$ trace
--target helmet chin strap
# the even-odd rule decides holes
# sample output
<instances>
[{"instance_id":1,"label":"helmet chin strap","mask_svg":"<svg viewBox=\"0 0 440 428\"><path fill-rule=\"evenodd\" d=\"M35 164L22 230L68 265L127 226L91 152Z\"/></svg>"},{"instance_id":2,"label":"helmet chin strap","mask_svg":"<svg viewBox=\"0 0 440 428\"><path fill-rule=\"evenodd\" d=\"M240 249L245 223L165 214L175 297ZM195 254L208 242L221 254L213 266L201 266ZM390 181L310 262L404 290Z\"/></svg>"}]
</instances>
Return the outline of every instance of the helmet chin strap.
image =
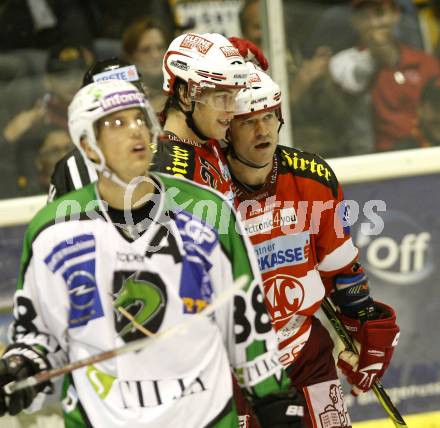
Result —
<instances>
[{"instance_id":1,"label":"helmet chin strap","mask_svg":"<svg viewBox=\"0 0 440 428\"><path fill-rule=\"evenodd\" d=\"M263 165L258 165L248 160L241 158L235 151L231 143L230 150L231 156L238 161L243 164L249 167L256 169L261 169L266 167L271 163L269 162L268 162Z\"/></svg>"},{"instance_id":2,"label":"helmet chin strap","mask_svg":"<svg viewBox=\"0 0 440 428\"><path fill-rule=\"evenodd\" d=\"M134 186L129 183L128 183L123 180L115 173L106 166L104 166L100 171L104 177L111 180L112 181L116 184L121 187L125 190L132 186Z\"/></svg>"},{"instance_id":3,"label":"helmet chin strap","mask_svg":"<svg viewBox=\"0 0 440 428\"><path fill-rule=\"evenodd\" d=\"M194 132L197 137L204 141L208 141L209 137L202 133L199 129L195 123L193 116L194 111L195 107L195 101L191 101L191 109L192 110L188 111L183 110L179 103L180 110L182 111L186 118L186 125Z\"/></svg>"}]
</instances>

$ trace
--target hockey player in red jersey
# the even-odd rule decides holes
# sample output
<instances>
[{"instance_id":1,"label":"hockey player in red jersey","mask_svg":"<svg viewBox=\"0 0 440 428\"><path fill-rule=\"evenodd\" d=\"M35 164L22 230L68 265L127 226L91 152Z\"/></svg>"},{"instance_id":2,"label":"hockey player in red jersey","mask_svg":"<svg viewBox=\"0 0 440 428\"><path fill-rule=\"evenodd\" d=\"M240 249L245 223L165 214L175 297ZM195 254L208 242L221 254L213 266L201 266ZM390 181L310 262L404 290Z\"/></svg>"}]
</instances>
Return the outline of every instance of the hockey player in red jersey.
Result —
<instances>
[{"instance_id":1,"label":"hockey player in red jersey","mask_svg":"<svg viewBox=\"0 0 440 428\"><path fill-rule=\"evenodd\" d=\"M298 403L304 398L306 403L303 422L308 427L327 427L329 420L334 421L331 426L350 427L351 423L344 401L332 354L333 343L327 331L315 316L325 295L329 295L339 309L341 318L353 336L360 344L360 357L345 350L339 355L338 364L352 385L354 394L370 389L373 382L381 377L388 366L399 335L395 312L391 307L373 300L369 293L367 277L357 261L358 251L352 242L346 222L347 213L341 188L331 167L320 156L278 145L278 133L283 121L281 113L281 93L278 85L266 74L248 62L252 89L239 93L235 117L230 128L230 143L226 152L239 211L255 249L263 279L265 302L278 335L280 358L298 392ZM269 414L263 408L258 414Z\"/></svg>"},{"instance_id":2,"label":"hockey player in red jersey","mask_svg":"<svg viewBox=\"0 0 440 428\"><path fill-rule=\"evenodd\" d=\"M222 35L213 33L207 34L183 34L172 41L164 57L163 64L164 83L163 90L169 95L162 116L164 123L165 137L158 145L154 161L154 170L188 178L201 184L206 185L232 197L230 175L218 141L224 139L234 114L235 99L239 91L248 84L248 70L238 49Z\"/></svg>"}]
</instances>

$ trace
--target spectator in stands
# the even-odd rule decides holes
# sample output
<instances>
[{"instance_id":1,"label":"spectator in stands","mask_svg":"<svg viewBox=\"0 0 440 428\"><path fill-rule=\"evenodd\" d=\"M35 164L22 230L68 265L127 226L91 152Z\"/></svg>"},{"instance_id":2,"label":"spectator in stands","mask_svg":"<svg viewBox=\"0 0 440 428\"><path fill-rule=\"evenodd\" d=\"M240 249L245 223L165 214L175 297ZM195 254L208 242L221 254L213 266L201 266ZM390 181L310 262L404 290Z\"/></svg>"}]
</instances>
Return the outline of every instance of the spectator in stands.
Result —
<instances>
[{"instance_id":1,"label":"spectator in stands","mask_svg":"<svg viewBox=\"0 0 440 428\"><path fill-rule=\"evenodd\" d=\"M13 49L47 49L63 41L69 40L70 42L91 48L94 29L92 14L89 3L81 0L15 0L1 2L0 13L0 45L3 51Z\"/></svg>"},{"instance_id":2,"label":"spectator in stands","mask_svg":"<svg viewBox=\"0 0 440 428\"><path fill-rule=\"evenodd\" d=\"M262 41L263 32L262 34L261 15L260 11L261 9L260 0L245 0L239 14L240 24L241 29L243 38L247 39L253 43L261 49L263 40Z\"/></svg>"},{"instance_id":3,"label":"spectator in stands","mask_svg":"<svg viewBox=\"0 0 440 428\"><path fill-rule=\"evenodd\" d=\"M414 131L421 91L427 81L439 74L440 70L438 61L433 57L419 50L414 49L397 41L393 31L401 18L395 0L351 0L354 11L352 22L360 36L361 45L343 51L335 55L330 62L330 68L333 79L348 93L357 94L368 93L371 99L375 149L379 151L408 148L406 143L401 146L403 141L409 142ZM413 139L414 147L421 147L421 143Z\"/></svg>"},{"instance_id":4,"label":"spectator in stands","mask_svg":"<svg viewBox=\"0 0 440 428\"><path fill-rule=\"evenodd\" d=\"M325 43L336 53L342 50L347 49L359 43L359 33L352 27L351 20L353 11L349 0L335 0L328 2L328 5L311 2L307 0L301 0L300 4L304 2L308 9L316 10L319 4L320 13L318 19L308 28L300 28L299 31L303 30L304 44L303 48L306 56L315 51L315 49ZM431 3L431 0L396 0L396 4L399 8L401 15L399 23L395 29L394 34L399 41L412 47L418 49L423 49L422 32L418 21L417 10L413 3L420 2ZM292 32L298 33L298 25L291 24L287 29L287 33ZM298 6L298 0L286 2L297 10ZM290 13L293 22L297 13ZM285 14L289 13L287 8ZM303 18L303 22L308 20Z\"/></svg>"},{"instance_id":5,"label":"spectator in stands","mask_svg":"<svg viewBox=\"0 0 440 428\"><path fill-rule=\"evenodd\" d=\"M366 138L365 133L356 137L356 145L351 145L352 139L351 130L347 125L352 119L354 112L363 111L363 106L352 96L343 92L334 83L330 76L328 67L332 52L328 46L319 46L311 58L307 58L298 53L295 58L295 67L289 75L290 81L290 105L293 140L295 146L309 152L313 152L327 158L346 156L371 152L371 139Z\"/></svg>"},{"instance_id":6,"label":"spectator in stands","mask_svg":"<svg viewBox=\"0 0 440 428\"><path fill-rule=\"evenodd\" d=\"M166 30L153 18L144 16L134 21L124 32L122 39L123 58L134 65L138 68L147 87L150 101L157 112L161 111L165 102L165 97L162 93L162 82L163 78L162 71L162 62L166 49L170 42L170 37Z\"/></svg>"},{"instance_id":7,"label":"spectator in stands","mask_svg":"<svg viewBox=\"0 0 440 428\"><path fill-rule=\"evenodd\" d=\"M50 124L55 124L67 128L67 107L76 92L81 85L81 80L85 70L93 61L93 54L85 48L77 45L62 45L53 49L49 54L46 66L46 72L44 77L45 95L41 98L37 100L32 108L21 112L10 120L6 125L3 134L4 139L9 143L15 143L41 123Z\"/></svg>"},{"instance_id":8,"label":"spectator in stands","mask_svg":"<svg viewBox=\"0 0 440 428\"><path fill-rule=\"evenodd\" d=\"M399 147L403 148L420 147L440 146L440 77L429 80L422 90L420 102L417 111L417 120L411 134L411 137L399 142Z\"/></svg>"},{"instance_id":9,"label":"spectator in stands","mask_svg":"<svg viewBox=\"0 0 440 428\"><path fill-rule=\"evenodd\" d=\"M74 148L69 135L68 132L64 129L54 127L48 131L39 149L35 164L38 175L39 186L42 192L47 193L50 183L51 176L54 170L56 163Z\"/></svg>"},{"instance_id":10,"label":"spectator in stands","mask_svg":"<svg viewBox=\"0 0 440 428\"><path fill-rule=\"evenodd\" d=\"M75 45L63 45L53 49L49 54L43 79L43 88L37 92L42 96L26 101L31 108L25 108L7 121L2 133L3 152L9 153L9 165L7 165L7 171L9 182L2 177L2 186L6 186L6 189L0 189L0 194L11 198L11 188L15 188L14 183L18 183L18 190L19 194L42 193L42 189L35 185L35 178L28 177L27 168L31 171L35 169L34 163L43 139L45 126L53 125L63 128L67 128L67 107L73 95L81 85L81 80L85 70L93 59L93 55L85 48ZM11 101L11 105L19 103L20 107L26 105L21 98L26 99L27 95L22 93L22 88L18 87L9 97L17 98ZM4 104L9 104L9 98L4 98ZM3 158L1 175L3 175ZM6 151L3 146L9 146Z\"/></svg>"},{"instance_id":11,"label":"spectator in stands","mask_svg":"<svg viewBox=\"0 0 440 428\"><path fill-rule=\"evenodd\" d=\"M33 131L31 143L28 138L23 138L18 142L17 149L15 153L16 183L16 193L20 196L26 196L47 193L49 188L50 178L56 163L71 150L73 149L69 135L65 128L57 125L41 125Z\"/></svg>"},{"instance_id":12,"label":"spectator in stands","mask_svg":"<svg viewBox=\"0 0 440 428\"><path fill-rule=\"evenodd\" d=\"M97 8L101 16L101 27L97 37L112 39L121 39L125 28L138 17L143 16L151 16L153 20L170 30L171 35L174 35L175 26L172 5L176 1L168 0L132 0L125 2L118 0L91 0L90 2Z\"/></svg>"},{"instance_id":13,"label":"spectator in stands","mask_svg":"<svg viewBox=\"0 0 440 428\"><path fill-rule=\"evenodd\" d=\"M311 58L306 58L302 55L300 42L295 38L288 43L286 54L286 66L288 70L292 128L294 145L304 150L317 153L327 157L332 157L348 155L343 138L346 127L346 118L352 108L347 104L346 97L333 83L328 73L328 63L332 53L330 49L325 46L319 47ZM240 13L240 23L243 37L249 40L261 48L262 42L261 13L261 0L245 0Z\"/></svg>"}]
</instances>

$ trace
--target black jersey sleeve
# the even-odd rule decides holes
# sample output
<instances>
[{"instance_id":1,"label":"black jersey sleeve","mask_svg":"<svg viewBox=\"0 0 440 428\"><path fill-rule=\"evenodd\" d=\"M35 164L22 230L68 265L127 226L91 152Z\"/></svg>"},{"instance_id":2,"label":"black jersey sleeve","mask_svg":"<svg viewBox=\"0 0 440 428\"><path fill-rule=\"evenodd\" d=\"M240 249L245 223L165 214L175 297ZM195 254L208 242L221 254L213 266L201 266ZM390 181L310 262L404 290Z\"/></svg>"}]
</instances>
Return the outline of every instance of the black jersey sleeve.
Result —
<instances>
[{"instance_id":1,"label":"black jersey sleeve","mask_svg":"<svg viewBox=\"0 0 440 428\"><path fill-rule=\"evenodd\" d=\"M76 190L96 180L96 178L91 176L84 159L79 149L75 148L60 160L56 165L52 175L51 180L48 197L48 203L74 190Z\"/></svg>"}]
</instances>

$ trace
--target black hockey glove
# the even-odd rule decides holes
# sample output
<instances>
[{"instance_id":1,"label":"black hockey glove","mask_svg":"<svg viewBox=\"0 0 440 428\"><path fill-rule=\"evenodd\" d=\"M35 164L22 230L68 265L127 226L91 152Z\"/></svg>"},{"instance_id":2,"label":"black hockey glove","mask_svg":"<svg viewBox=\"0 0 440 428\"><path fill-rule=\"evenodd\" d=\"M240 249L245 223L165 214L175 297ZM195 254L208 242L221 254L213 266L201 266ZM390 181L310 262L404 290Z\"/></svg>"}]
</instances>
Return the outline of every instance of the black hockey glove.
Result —
<instances>
[{"instance_id":1,"label":"black hockey glove","mask_svg":"<svg viewBox=\"0 0 440 428\"><path fill-rule=\"evenodd\" d=\"M50 365L46 358L32 348L25 345L11 345L7 350L0 360L0 417L7 413L11 415L16 415L24 409L30 406L36 395L40 392L51 393L53 390L53 383L47 382L17 391L10 395L4 391L3 386L12 381L24 379L41 371L49 369Z\"/></svg>"}]
</instances>

